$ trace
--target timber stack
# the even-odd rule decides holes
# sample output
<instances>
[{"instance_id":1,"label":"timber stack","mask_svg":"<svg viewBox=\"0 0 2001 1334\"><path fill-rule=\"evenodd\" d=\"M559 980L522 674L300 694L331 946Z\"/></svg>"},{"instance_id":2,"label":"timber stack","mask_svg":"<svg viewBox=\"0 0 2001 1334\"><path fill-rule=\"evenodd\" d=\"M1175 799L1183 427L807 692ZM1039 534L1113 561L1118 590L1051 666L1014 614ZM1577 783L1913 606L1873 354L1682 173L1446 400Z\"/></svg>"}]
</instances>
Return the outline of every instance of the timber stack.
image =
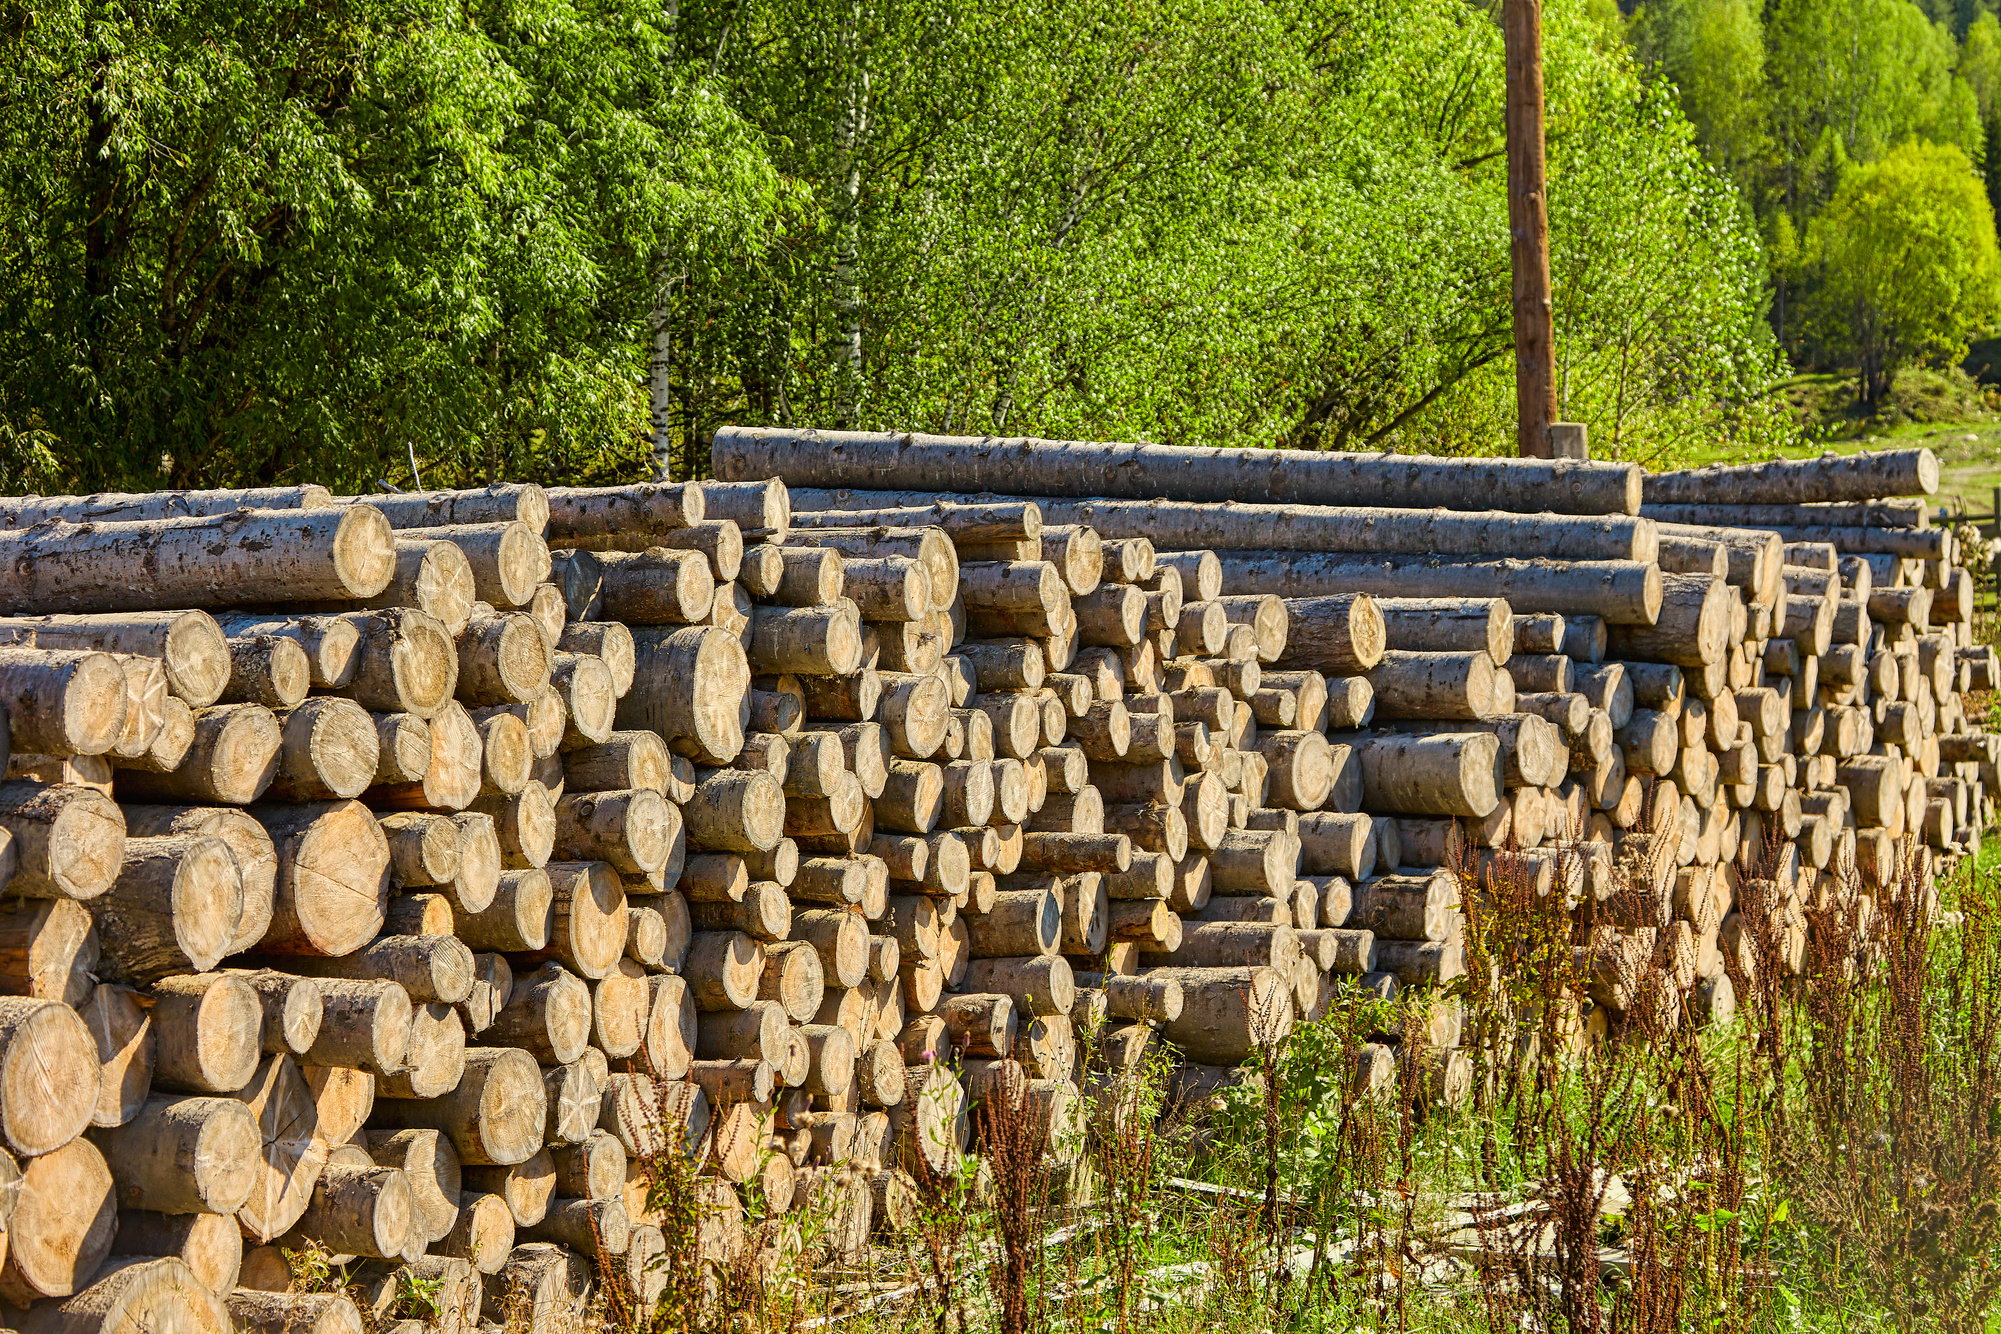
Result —
<instances>
[{"instance_id":1,"label":"timber stack","mask_svg":"<svg viewBox=\"0 0 2001 1334\"><path fill-rule=\"evenodd\" d=\"M722 1261L787 1234L747 1227L742 1199L819 1213L812 1258L846 1258L908 1219L915 1172L955 1168L982 1098L1030 1108L1066 1191L1088 1193L1085 1109L1161 1058L1196 1095L1342 992L1437 988L1465 971L1465 918L1497 873L1525 880L1576 912L1591 998L1575 1015L1580 1036L1647 1003L1699 1022L1727 1011L1733 973L1802 966L1805 907L1854 877L1870 892L1975 847L1998 757L1960 698L1994 686L1956 540L1905 499L1937 484L1929 454L1648 477L1625 465L1347 456L729 429L715 439L715 482L338 497L319 487L0 500L0 689L11 745L0 795L0 1226L0 1323L22 1330L395 1326L412 1280L436 1297L417 1329L561 1328L597 1286L644 1309L667 1284L661 1157L695 1159L701 1259ZM1473 1075L1458 1008L1440 992L1419 1032L1381 1033L1358 1053L1358 1085L1388 1080L1399 1042L1420 1052L1439 1100L1464 1098ZM286 1255L353 1262L348 1295L304 1291ZM1672 958L1674 994L1634 996L1621 964Z\"/></svg>"}]
</instances>

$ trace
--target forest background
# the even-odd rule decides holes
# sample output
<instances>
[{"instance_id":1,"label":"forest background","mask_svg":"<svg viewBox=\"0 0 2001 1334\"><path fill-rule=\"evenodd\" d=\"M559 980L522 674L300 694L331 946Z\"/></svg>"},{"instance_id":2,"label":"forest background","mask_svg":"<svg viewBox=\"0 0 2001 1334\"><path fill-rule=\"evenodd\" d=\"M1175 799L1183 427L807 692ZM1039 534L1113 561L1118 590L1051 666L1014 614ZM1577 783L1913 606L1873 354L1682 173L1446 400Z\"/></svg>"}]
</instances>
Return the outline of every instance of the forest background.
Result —
<instances>
[{"instance_id":1,"label":"forest background","mask_svg":"<svg viewBox=\"0 0 2001 1334\"><path fill-rule=\"evenodd\" d=\"M1499 0L295 0L0 0L0 491L323 482L340 487L446 485L500 476L589 483L699 470L708 433L725 421L1351 449L1495 453L1513 439ZM1800 374L1831 372L1864 417L1881 412L1906 367L1955 365L2001 318L1993 204L2001 195L2001 28L1990 0L1642 0L1544 0L1552 248L1561 416L1589 424L1596 455L1654 462L1766 453L1801 440Z\"/></svg>"}]
</instances>

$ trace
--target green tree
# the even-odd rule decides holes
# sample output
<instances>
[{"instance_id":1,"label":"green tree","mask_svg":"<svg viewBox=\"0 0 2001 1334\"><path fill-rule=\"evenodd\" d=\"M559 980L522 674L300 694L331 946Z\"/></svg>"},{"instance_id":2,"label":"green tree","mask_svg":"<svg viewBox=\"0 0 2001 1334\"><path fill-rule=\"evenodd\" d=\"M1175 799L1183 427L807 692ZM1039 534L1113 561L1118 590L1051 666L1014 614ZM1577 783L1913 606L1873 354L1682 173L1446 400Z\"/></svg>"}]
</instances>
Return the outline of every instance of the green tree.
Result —
<instances>
[{"instance_id":1,"label":"green tree","mask_svg":"<svg viewBox=\"0 0 2001 1334\"><path fill-rule=\"evenodd\" d=\"M1981 162L1991 202L2001 203L2001 152L1994 151L1994 146L2001 143L2001 22L1993 12L1983 9L1967 27L1957 70L1974 97L1983 131L1984 151Z\"/></svg>"},{"instance_id":2,"label":"green tree","mask_svg":"<svg viewBox=\"0 0 2001 1334\"><path fill-rule=\"evenodd\" d=\"M706 80L707 61L683 57L671 13L656 0L338 0L322 5L176 0L133 8L100 0L55 0L0 19L0 352L0 467L58 458L64 482L83 487L212 484L305 478L364 486L385 475L406 482L412 456L429 484L542 469L583 476L645 457L645 320L664 272L687 256L746 250L778 203L779 186L752 135Z\"/></svg>"},{"instance_id":3,"label":"green tree","mask_svg":"<svg viewBox=\"0 0 2001 1334\"><path fill-rule=\"evenodd\" d=\"M1796 224L1803 224L1830 196L1850 163L1875 161L1894 146L1915 138L1959 146L1970 160L1980 160L1983 144L1977 98L1968 83L1954 74L1959 49L1948 24L1934 22L1911 0L1774 0L1767 17L1770 126L1777 161L1771 185Z\"/></svg>"},{"instance_id":4,"label":"green tree","mask_svg":"<svg viewBox=\"0 0 2001 1334\"><path fill-rule=\"evenodd\" d=\"M703 374L685 381L678 437L697 443L723 418L1347 448L1496 449L1507 440L1512 409L1501 45L1492 14L1458 0L1002 0L976 7L939 0L847 0L836 10L803 0L689 0L682 21L718 52L720 74L786 174L810 194L759 262L687 297L676 326ZM1746 408L1774 370L1760 309L1758 250L1727 184L1703 166L1677 108L1645 87L1603 0L1552 0L1547 8L1553 226L1568 404L1607 421L1605 438L1641 454L1722 425L1719 411Z\"/></svg>"},{"instance_id":5,"label":"green tree","mask_svg":"<svg viewBox=\"0 0 2001 1334\"><path fill-rule=\"evenodd\" d=\"M1654 0L1636 10L1630 32L1639 55L1675 86L1683 112L1693 126L1706 156L1748 192L1764 163L1766 100L1765 37L1758 0Z\"/></svg>"},{"instance_id":6,"label":"green tree","mask_svg":"<svg viewBox=\"0 0 2001 1334\"><path fill-rule=\"evenodd\" d=\"M1922 359L1956 360L1964 356L1968 338L1989 328L2001 313L2001 266L1993 215L1972 164L1957 146L1911 143L1897 148L1877 162L1853 169L1809 231L1806 250L1817 282L1811 304L1813 330L1821 345L1859 370L1859 399L1870 409L1881 403L1900 367Z\"/></svg>"}]
</instances>

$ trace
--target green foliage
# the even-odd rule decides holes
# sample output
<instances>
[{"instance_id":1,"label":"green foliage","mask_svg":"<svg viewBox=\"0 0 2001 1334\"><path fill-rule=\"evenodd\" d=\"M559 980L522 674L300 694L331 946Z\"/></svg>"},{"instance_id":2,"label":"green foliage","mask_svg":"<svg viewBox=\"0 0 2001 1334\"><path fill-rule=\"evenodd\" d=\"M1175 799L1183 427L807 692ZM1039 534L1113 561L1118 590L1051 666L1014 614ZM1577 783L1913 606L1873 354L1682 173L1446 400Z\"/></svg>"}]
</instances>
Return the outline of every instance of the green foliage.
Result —
<instances>
[{"instance_id":1,"label":"green foliage","mask_svg":"<svg viewBox=\"0 0 2001 1334\"><path fill-rule=\"evenodd\" d=\"M1494 449L1511 437L1512 399L1500 36L1490 17L1455 0L1163 4L1155 0L1014 0L973 10L935 0L819 6L697 3L686 10L786 175L812 191L761 264L692 299L677 318L704 373L681 391L679 436L699 443L720 418L1337 448ZM1674 108L1643 87L1606 4L1561 0L1548 6L1553 233L1567 412L1592 422L1612 447L1659 452L1752 403L1775 369L1759 317L1761 262L1726 187L1703 167Z\"/></svg>"},{"instance_id":2,"label":"green foliage","mask_svg":"<svg viewBox=\"0 0 2001 1334\"><path fill-rule=\"evenodd\" d=\"M832 6L793 0L344 0L322 7L184 0L135 9L95 0L1 1L0 202L0 487L50 489L322 480L340 486L447 484L505 474L582 482L700 467L709 431L726 419L1343 448L1493 450L1512 439L1501 41L1489 7L1448 0L841 0ZM1729 185L1702 163L1675 100L1644 85L1611 0L1551 0L1547 7L1553 240L1564 407L1614 453L1656 458L1695 438L1769 428L1763 393L1779 369L1760 318L1762 262Z\"/></svg>"},{"instance_id":3,"label":"green foliage","mask_svg":"<svg viewBox=\"0 0 2001 1334\"><path fill-rule=\"evenodd\" d=\"M1678 91L1680 104L1701 143L1740 187L1749 188L1767 150L1765 40L1761 5L1750 0L1658 0L1637 10L1632 25L1633 42L1642 59L1657 67Z\"/></svg>"},{"instance_id":4,"label":"green foliage","mask_svg":"<svg viewBox=\"0 0 2001 1334\"><path fill-rule=\"evenodd\" d=\"M1930 22L1911 0L1779 0L1768 18L1771 136L1778 156L1768 186L1798 224L1832 196L1847 165L1874 161L1894 147L1915 138L1958 146L1976 160L1983 150L1977 100L1970 85L1953 74L1958 51L1950 27Z\"/></svg>"},{"instance_id":5,"label":"green foliage","mask_svg":"<svg viewBox=\"0 0 2001 1334\"><path fill-rule=\"evenodd\" d=\"M1807 235L1808 262L1816 278L1810 325L1831 351L1861 367L1861 398L1872 405L1883 395L1900 365L1925 357L1962 358L1968 337L2001 316L2001 254L1997 254L1994 219L1978 178L1963 152L1947 145L1908 144L1851 173Z\"/></svg>"},{"instance_id":6,"label":"green foliage","mask_svg":"<svg viewBox=\"0 0 2001 1334\"><path fill-rule=\"evenodd\" d=\"M1880 285L1880 272L1904 261L1869 249L1851 215L1823 224L1821 217L1843 199L1850 176L1913 144L1947 145L1985 174L1990 202L2001 202L2001 152L1988 152L2001 133L2001 23L1984 0L1644 0L1628 29L1638 54L1675 90L1708 160L1732 177L1759 222L1773 290L1772 323L1787 350L1813 367L1847 366L1860 371L1862 398L1872 410L1880 403L1896 361L1948 359L1981 324L1965 324L1965 312L1940 315L1948 334L1936 338L1887 335L1875 319L1876 299L1859 300L1858 290ZM1837 232L1850 238L1837 252L1828 238Z\"/></svg>"},{"instance_id":7,"label":"green foliage","mask_svg":"<svg viewBox=\"0 0 2001 1334\"><path fill-rule=\"evenodd\" d=\"M134 9L95 0L64 0L0 16L0 70L12 92L0 112L0 414L15 432L49 431L73 485L160 485L303 478L360 486L383 474L404 479L410 447L438 481L547 467L580 474L631 448L645 325L664 255L742 241L771 210L777 181L734 115L677 57L669 18L650 0L421 0L393 5L353 0L318 7L184 0Z\"/></svg>"}]
</instances>

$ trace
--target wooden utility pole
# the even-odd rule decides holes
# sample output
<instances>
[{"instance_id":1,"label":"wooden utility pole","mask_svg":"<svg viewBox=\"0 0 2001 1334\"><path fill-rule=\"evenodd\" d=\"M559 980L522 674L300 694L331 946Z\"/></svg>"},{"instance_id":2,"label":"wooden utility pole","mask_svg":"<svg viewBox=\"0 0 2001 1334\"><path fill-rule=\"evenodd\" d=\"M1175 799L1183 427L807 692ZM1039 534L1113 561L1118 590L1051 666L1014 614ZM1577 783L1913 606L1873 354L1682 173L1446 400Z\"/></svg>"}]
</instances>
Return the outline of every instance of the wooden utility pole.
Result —
<instances>
[{"instance_id":1,"label":"wooden utility pole","mask_svg":"<svg viewBox=\"0 0 2001 1334\"><path fill-rule=\"evenodd\" d=\"M1511 239L1513 324L1516 356L1519 454L1524 457L1551 458L1550 428L1556 418L1551 286L1548 254L1540 0L1502 0L1502 22L1506 53L1506 138Z\"/></svg>"}]
</instances>

